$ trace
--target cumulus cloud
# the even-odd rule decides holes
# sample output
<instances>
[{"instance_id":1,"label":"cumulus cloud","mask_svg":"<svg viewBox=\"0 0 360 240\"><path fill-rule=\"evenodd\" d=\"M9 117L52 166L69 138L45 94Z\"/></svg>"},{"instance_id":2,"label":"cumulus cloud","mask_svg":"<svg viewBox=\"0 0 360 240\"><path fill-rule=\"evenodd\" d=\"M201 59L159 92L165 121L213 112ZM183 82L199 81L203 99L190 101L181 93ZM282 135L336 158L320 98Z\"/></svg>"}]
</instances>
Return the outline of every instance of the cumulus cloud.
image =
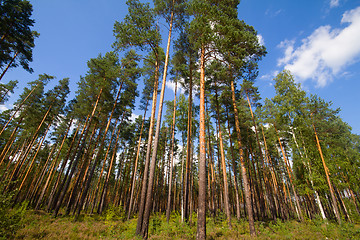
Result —
<instances>
[{"instance_id":1,"label":"cumulus cloud","mask_svg":"<svg viewBox=\"0 0 360 240\"><path fill-rule=\"evenodd\" d=\"M257 37L259 44L265 46L265 42L263 36L259 34L258 33Z\"/></svg>"},{"instance_id":2,"label":"cumulus cloud","mask_svg":"<svg viewBox=\"0 0 360 240\"><path fill-rule=\"evenodd\" d=\"M330 0L330 6L331 8L339 6L339 0Z\"/></svg>"},{"instance_id":3,"label":"cumulus cloud","mask_svg":"<svg viewBox=\"0 0 360 240\"><path fill-rule=\"evenodd\" d=\"M342 69L358 60L360 55L360 7L347 11L343 14L341 23L348 25L341 29L332 29L331 26L322 26L316 29L311 35L304 39L302 39L301 45L295 49L295 41L286 40L280 43L279 47L284 49L284 56L280 59L278 59L278 66L283 66L294 74L298 80L303 81L310 79L314 79L319 87L323 87L332 80L334 76L338 74Z\"/></svg>"},{"instance_id":4,"label":"cumulus cloud","mask_svg":"<svg viewBox=\"0 0 360 240\"><path fill-rule=\"evenodd\" d=\"M175 91L175 82L173 81L166 81L166 87L167 87L173 91L174 93ZM177 94L183 94L185 93L185 89L181 87L181 86L178 82L177 87Z\"/></svg>"}]
</instances>

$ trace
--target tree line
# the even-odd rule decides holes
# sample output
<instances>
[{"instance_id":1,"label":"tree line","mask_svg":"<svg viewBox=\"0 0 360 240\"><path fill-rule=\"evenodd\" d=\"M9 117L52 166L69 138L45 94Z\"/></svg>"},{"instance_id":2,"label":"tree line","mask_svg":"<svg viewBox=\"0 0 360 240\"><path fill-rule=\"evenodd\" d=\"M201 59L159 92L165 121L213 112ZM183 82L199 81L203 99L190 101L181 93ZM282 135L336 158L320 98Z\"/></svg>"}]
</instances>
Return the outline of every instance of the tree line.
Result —
<instances>
[{"instance_id":1,"label":"tree line","mask_svg":"<svg viewBox=\"0 0 360 240\"><path fill-rule=\"evenodd\" d=\"M239 19L237 14L238 0L154 0L152 5L136 0L127 0L128 13L121 22L115 21L113 50L88 61L88 72L79 80L75 98L68 101L69 78L62 79L51 90L45 86L56 78L47 74L39 75L39 79L29 82L11 108L0 114L0 175L3 194L14 192L13 206L26 201L32 209L44 209L55 217L61 214L79 217L81 213L100 214L110 206L124 209L127 219L137 217L136 234L148 239L149 220L152 213L166 214L167 222L174 213L180 214L184 225L197 221L197 239L206 239L206 217L225 217L230 229L232 219L247 219L251 235L256 236L255 221L299 219L303 221L317 217L332 221L351 221L359 217L360 137L351 132L351 127L340 118L339 111L318 96L306 93L286 69L274 78L276 94L273 98L262 100L255 82L258 75L258 63L266 54L266 48L259 43L256 30ZM28 1L20 0L1 1L1 54L0 65L3 78L8 68L20 65L30 72L34 39L40 35L31 29L35 21L31 19L32 6ZM16 85L16 80L0 86L2 104L8 100ZM164 101L166 81L175 82L174 101ZM131 117L136 107L144 113L132 121ZM185 89L185 94L178 94L178 85ZM163 36L166 41L165 51L161 46ZM141 98L140 105L135 106L137 96ZM142 90L137 84L142 80ZM167 36L161 34L166 28Z\"/></svg>"}]
</instances>

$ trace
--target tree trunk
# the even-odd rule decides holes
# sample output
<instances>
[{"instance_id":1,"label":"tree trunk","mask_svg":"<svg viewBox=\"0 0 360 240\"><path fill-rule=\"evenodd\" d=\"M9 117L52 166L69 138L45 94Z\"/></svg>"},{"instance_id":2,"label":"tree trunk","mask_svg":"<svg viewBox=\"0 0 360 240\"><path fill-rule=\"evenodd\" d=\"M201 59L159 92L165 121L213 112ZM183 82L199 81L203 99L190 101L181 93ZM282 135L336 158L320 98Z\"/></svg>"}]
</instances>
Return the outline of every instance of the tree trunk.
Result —
<instances>
[{"instance_id":1,"label":"tree trunk","mask_svg":"<svg viewBox=\"0 0 360 240\"><path fill-rule=\"evenodd\" d=\"M147 107L146 107L142 121L139 137L138 143L136 156L134 169L132 179L131 191L130 196L130 200L127 219L129 220L132 211L132 207L134 199L134 192L136 181L136 176L138 164L138 159L139 159L141 143L142 135L143 128L146 116L147 108ZM148 102L148 100L146 105L147 106Z\"/></svg>"},{"instance_id":2,"label":"tree trunk","mask_svg":"<svg viewBox=\"0 0 360 240\"><path fill-rule=\"evenodd\" d=\"M57 160L59 157L64 143L67 137L67 135L70 129L73 120L71 120L68 127L60 146L57 154L54 160L53 159L53 164L51 167L50 171L48 175L48 177L43 187L40 195L37 201L35 208L36 210L39 209L41 203L48 186L49 183L52 175L52 172L57 168L58 164L57 165Z\"/></svg>"},{"instance_id":3,"label":"tree trunk","mask_svg":"<svg viewBox=\"0 0 360 240\"><path fill-rule=\"evenodd\" d=\"M187 148L186 153L187 153L186 157L185 172L185 181L184 202L184 216L185 222L189 222L189 195L190 181L191 167L190 162L191 154L191 150L192 140L191 142L192 136L192 103L193 105L192 96L192 77L190 77L189 88L188 110L188 114L187 133Z\"/></svg>"},{"instance_id":4,"label":"tree trunk","mask_svg":"<svg viewBox=\"0 0 360 240\"><path fill-rule=\"evenodd\" d=\"M11 65L17 56L19 52L16 52L15 54L8 65L7 66L0 76L0 82L1 80Z\"/></svg>"},{"instance_id":5,"label":"tree trunk","mask_svg":"<svg viewBox=\"0 0 360 240\"><path fill-rule=\"evenodd\" d=\"M76 167L79 161L81 156L80 155L82 154L77 154L76 158L71 167L70 173L66 180L64 188L57 202L53 215L56 217L60 208L64 198L67 191L72 177L76 169ZM82 151L85 146L88 130L90 129L91 123L99 102L102 92L103 89L101 88L99 93L95 104L92 112L89 118L89 122L83 137L82 142L82 143L79 150L78 149L78 153L81 153Z\"/></svg>"},{"instance_id":6,"label":"tree trunk","mask_svg":"<svg viewBox=\"0 0 360 240\"><path fill-rule=\"evenodd\" d=\"M312 173L308 156L307 155L305 145L304 146L304 150L307 161L303 160L303 164L304 164L306 168L309 173L309 175L311 186L314 191L315 196L315 200L319 208L322 217L325 221L326 218L320 198L318 193L315 189L314 186ZM295 144L299 152L302 159L304 159L304 157L301 150L299 146L294 132L294 129L291 125L290 127L291 133L293 137Z\"/></svg>"},{"instance_id":7,"label":"tree trunk","mask_svg":"<svg viewBox=\"0 0 360 240\"><path fill-rule=\"evenodd\" d=\"M341 219L339 211L337 205L337 203L333 187L331 183L329 175L329 171L326 165L323 155L321 147L319 141L316 129L314 124L313 123L313 127L316 140L317 146L322 162L324 168L327 181L330 191L334 213L336 217L338 224L341 224Z\"/></svg>"},{"instance_id":8,"label":"tree trunk","mask_svg":"<svg viewBox=\"0 0 360 240\"><path fill-rule=\"evenodd\" d=\"M225 214L226 212L229 227L231 230L231 216L229 202L229 198L228 183L226 169L225 156L223 143L221 126L220 119L220 111L218 99L218 95L216 86L216 82L215 85L216 90L215 95L216 105L218 132L218 136L220 145L221 163L222 168L223 182L224 186L223 187L224 192Z\"/></svg>"},{"instance_id":9,"label":"tree trunk","mask_svg":"<svg viewBox=\"0 0 360 240\"><path fill-rule=\"evenodd\" d=\"M299 199L296 192L292 177L292 171L289 165L284 149L280 139L277 132L278 132L276 128L275 123L274 126L277 137L279 144L283 157L287 171L290 182L290 184L292 188L295 200L295 208L296 210L300 221L301 221L305 220L303 218L300 204ZM290 200L291 202L291 199Z\"/></svg>"},{"instance_id":10,"label":"tree trunk","mask_svg":"<svg viewBox=\"0 0 360 240\"><path fill-rule=\"evenodd\" d=\"M166 82L167 71L168 65L169 52L170 48L173 18L174 14L172 11L169 27L169 32L168 36L167 49L165 59L164 72L159 104L157 120L155 136L153 145L152 154L151 164L150 168L149 179L147 190L145 207L141 233L142 233L143 238L147 239L148 235L148 227L149 223L150 213L152 202L152 195L153 191L152 191L154 180L155 171L156 165L156 160L159 136L161 125L161 120L162 112L164 97Z\"/></svg>"},{"instance_id":11,"label":"tree trunk","mask_svg":"<svg viewBox=\"0 0 360 240\"><path fill-rule=\"evenodd\" d=\"M232 103L233 103L235 119L235 126L237 134L237 138L239 150L240 158L240 165L244 190L246 208L248 215L249 221L250 235L252 236L256 236L255 227L254 223L253 212L251 204L251 195L247 173L245 165L242 146L240 129L240 125L238 117L238 110L236 105L235 92L234 83L232 79L231 81Z\"/></svg>"},{"instance_id":12,"label":"tree trunk","mask_svg":"<svg viewBox=\"0 0 360 240\"><path fill-rule=\"evenodd\" d=\"M174 150L175 128L176 114L176 110L177 90L177 80L175 77L175 87L173 113L172 125L171 132L171 143L169 171L169 184L167 202L167 206L166 215L167 223L169 223L170 216L171 210L171 198L172 186L173 162Z\"/></svg>"},{"instance_id":13,"label":"tree trunk","mask_svg":"<svg viewBox=\"0 0 360 240\"><path fill-rule=\"evenodd\" d=\"M152 104L152 108L151 113L149 130L148 137L146 156L144 170L143 178L142 183L140 199L138 214L137 226L136 231L136 235L141 235L142 230L143 218L145 206L147 189L148 179L149 170L150 156L152 148L152 145L153 133L155 116L156 106L158 88L159 68L160 63L156 62L154 85Z\"/></svg>"},{"instance_id":14,"label":"tree trunk","mask_svg":"<svg viewBox=\"0 0 360 240\"><path fill-rule=\"evenodd\" d=\"M30 92L26 97L20 104L18 108L16 110L11 116L10 118L3 127L0 133L0 137L1 135L4 131L13 118L15 117L17 113L21 108L22 106L31 95L35 89L40 85L38 83Z\"/></svg>"},{"instance_id":15,"label":"tree trunk","mask_svg":"<svg viewBox=\"0 0 360 240\"><path fill-rule=\"evenodd\" d=\"M199 182L198 205L198 212L197 233L197 239L202 240L206 239L206 156L205 143L206 145L205 136L205 47L203 46L201 47L200 76L200 118L199 141L199 150L200 148L199 157Z\"/></svg>"}]
</instances>

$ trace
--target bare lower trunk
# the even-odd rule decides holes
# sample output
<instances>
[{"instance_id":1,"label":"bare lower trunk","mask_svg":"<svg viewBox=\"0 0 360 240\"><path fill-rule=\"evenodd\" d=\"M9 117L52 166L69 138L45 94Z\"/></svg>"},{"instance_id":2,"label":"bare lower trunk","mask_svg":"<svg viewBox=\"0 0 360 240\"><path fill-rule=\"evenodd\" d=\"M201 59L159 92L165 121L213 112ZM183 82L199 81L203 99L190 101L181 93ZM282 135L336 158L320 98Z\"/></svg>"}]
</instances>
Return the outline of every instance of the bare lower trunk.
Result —
<instances>
[{"instance_id":1,"label":"bare lower trunk","mask_svg":"<svg viewBox=\"0 0 360 240\"><path fill-rule=\"evenodd\" d=\"M141 144L142 134L144 123L146 117L147 107L146 107L142 121L139 137L138 143L136 156L134 169L132 179L131 191L130 196L130 200L128 212L128 216L127 217L129 221L130 217L132 211L132 207L134 199L134 192L136 180L136 175L137 171L138 161L140 153L140 148Z\"/></svg>"},{"instance_id":2,"label":"bare lower trunk","mask_svg":"<svg viewBox=\"0 0 360 240\"><path fill-rule=\"evenodd\" d=\"M198 212L197 233L197 239L202 240L206 239L206 153L205 148L206 144L205 139L205 49L203 45L201 48L200 75L200 119L199 142L199 146L200 150L199 157L199 182L198 205Z\"/></svg>"},{"instance_id":3,"label":"bare lower trunk","mask_svg":"<svg viewBox=\"0 0 360 240\"><path fill-rule=\"evenodd\" d=\"M176 114L176 110L177 84L177 79L175 79L175 88L173 112L173 117L171 133L172 138L171 141L170 164L169 162L169 184L167 205L166 216L167 222L169 222L171 210L171 202L172 182L173 166L174 146L174 142L175 128Z\"/></svg>"},{"instance_id":4,"label":"bare lower trunk","mask_svg":"<svg viewBox=\"0 0 360 240\"><path fill-rule=\"evenodd\" d=\"M332 202L334 213L336 217L338 223L341 224L341 219L339 211L337 205L337 203L333 187L331 183L329 175L329 171L326 165L323 155L321 147L319 141L316 129L314 124L313 123L313 127L316 140L317 146L322 162L325 172L326 178L330 191Z\"/></svg>"},{"instance_id":5,"label":"bare lower trunk","mask_svg":"<svg viewBox=\"0 0 360 240\"><path fill-rule=\"evenodd\" d=\"M239 150L240 158L240 166L242 177L243 182L245 199L246 209L248 214L250 233L251 237L256 235L254 222L252 206L251 205L251 195L247 173L245 165L244 156L242 146L240 129L240 125L238 117L238 110L236 105L235 92L234 83L232 79L231 81L232 103L233 103L235 119L235 126L237 134L237 138Z\"/></svg>"}]
</instances>

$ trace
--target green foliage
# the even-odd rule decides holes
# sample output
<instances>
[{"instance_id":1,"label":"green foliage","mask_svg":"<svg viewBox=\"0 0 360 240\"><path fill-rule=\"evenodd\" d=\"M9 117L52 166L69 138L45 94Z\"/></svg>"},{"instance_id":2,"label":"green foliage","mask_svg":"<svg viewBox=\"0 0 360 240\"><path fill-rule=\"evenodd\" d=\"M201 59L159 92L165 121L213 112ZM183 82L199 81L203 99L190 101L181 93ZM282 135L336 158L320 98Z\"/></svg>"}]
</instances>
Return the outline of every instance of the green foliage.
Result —
<instances>
[{"instance_id":1,"label":"green foliage","mask_svg":"<svg viewBox=\"0 0 360 240\"><path fill-rule=\"evenodd\" d=\"M147 50L149 49L156 50L161 39L155 23L155 14L154 10L150 8L149 3L142 3L138 0L127 0L126 4L130 7L128 7L129 14L125 18L123 22L115 22L114 27L114 33L116 40L113 45L117 50L122 50L130 46L136 46L143 50Z\"/></svg>"},{"instance_id":2,"label":"green foliage","mask_svg":"<svg viewBox=\"0 0 360 240\"><path fill-rule=\"evenodd\" d=\"M74 222L72 217L66 216L54 219L45 212L23 211L27 214L22 222L23 224L16 234L15 238L20 239L24 238L37 239L43 238L50 239L136 239L135 232L137 219L133 219L126 221L123 220L124 213L120 208L110 207L103 216L93 215L84 215L81 221ZM320 216L312 220L307 220L302 223L292 220L282 222L281 220L265 222L256 222L257 235L257 239L359 239L360 235L360 227L359 223L344 223L340 225L330 221L323 221ZM159 214L152 216L149 227L149 239L196 239L196 226L197 220L196 213L193 213L192 222L188 224L181 223L181 215L175 212L171 214L169 223L166 222L166 216ZM249 225L246 219L242 219L239 221L234 218L232 221L232 229L229 228L225 219L221 216L216 219L207 217L207 239L254 239L250 236L249 229Z\"/></svg>"},{"instance_id":3,"label":"green foliage","mask_svg":"<svg viewBox=\"0 0 360 240\"><path fill-rule=\"evenodd\" d=\"M0 84L0 104L4 104L9 98L9 93L14 93L14 89L15 89L18 83L17 79L16 81L10 81L6 84Z\"/></svg>"},{"instance_id":4,"label":"green foliage","mask_svg":"<svg viewBox=\"0 0 360 240\"><path fill-rule=\"evenodd\" d=\"M15 195L18 191L6 192L4 194L4 187L7 185L3 181L0 185L0 192L3 194L0 194L0 239L8 239L13 237L18 229L21 227L22 221L25 215L27 206L27 202L23 202L21 206L17 206L12 209L12 200Z\"/></svg>"},{"instance_id":5,"label":"green foliage","mask_svg":"<svg viewBox=\"0 0 360 240\"><path fill-rule=\"evenodd\" d=\"M32 11L32 6L28 0L6 0L4 1L0 1L0 31L1 35L0 46L0 67L10 64L10 67L16 67L20 64L25 70L30 72L34 71L29 66L29 64L32 60L32 50L35 46L34 39L40 35L31 29L35 21L31 19ZM16 60L14 58L16 54Z\"/></svg>"}]
</instances>

